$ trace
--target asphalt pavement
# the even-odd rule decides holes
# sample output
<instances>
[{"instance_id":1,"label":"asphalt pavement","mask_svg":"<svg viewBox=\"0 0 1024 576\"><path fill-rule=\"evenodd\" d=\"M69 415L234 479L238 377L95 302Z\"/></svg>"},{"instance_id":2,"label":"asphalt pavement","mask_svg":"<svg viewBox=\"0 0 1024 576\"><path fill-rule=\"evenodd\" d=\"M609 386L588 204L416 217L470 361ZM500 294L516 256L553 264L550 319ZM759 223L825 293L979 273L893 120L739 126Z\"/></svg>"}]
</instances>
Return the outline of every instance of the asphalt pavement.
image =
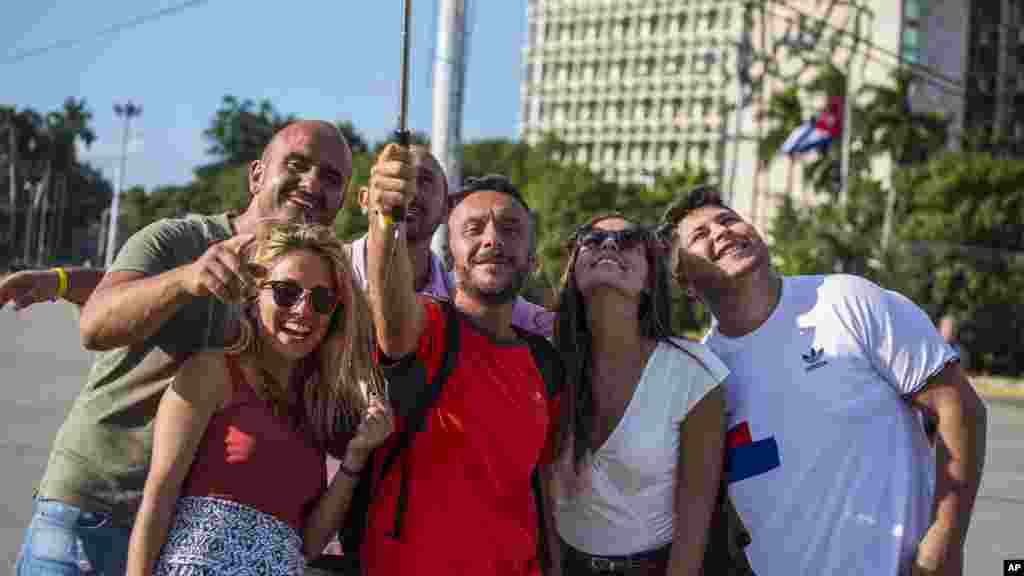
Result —
<instances>
[{"instance_id":1,"label":"asphalt pavement","mask_svg":"<svg viewBox=\"0 0 1024 576\"><path fill-rule=\"evenodd\" d=\"M84 383L92 358L79 344L77 311L71 303L36 305L23 313L15 313L9 309L0 310L0 420L6 424L6 434L0 442L0 563L5 563L7 574L12 569L30 514L33 489L44 469L51 442L71 403ZM966 574L970 576L1001 576L1003 559L1024 557L1024 394L985 394L989 408L989 425L985 475L976 506L967 544Z\"/></svg>"}]
</instances>

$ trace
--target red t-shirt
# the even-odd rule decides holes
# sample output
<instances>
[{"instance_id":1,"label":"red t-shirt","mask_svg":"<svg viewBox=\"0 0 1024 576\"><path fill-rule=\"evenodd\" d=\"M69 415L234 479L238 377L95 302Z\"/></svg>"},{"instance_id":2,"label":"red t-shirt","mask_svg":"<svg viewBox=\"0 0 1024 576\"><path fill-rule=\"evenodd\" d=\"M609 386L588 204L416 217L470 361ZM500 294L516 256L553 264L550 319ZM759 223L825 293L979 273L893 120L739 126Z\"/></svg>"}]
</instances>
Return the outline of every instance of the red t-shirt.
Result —
<instances>
[{"instance_id":1,"label":"red t-shirt","mask_svg":"<svg viewBox=\"0 0 1024 576\"><path fill-rule=\"evenodd\" d=\"M524 340L498 341L459 315L460 339L459 355L437 401L426 413L423 430L416 434L405 454L408 459L407 500L400 541L391 538L403 466L399 459L389 470L387 476L375 484L362 556L364 570L375 575L402 575L420 573L508 575L540 574L537 556L538 521L530 477L545 453L557 410L557 398L549 398L543 378ZM438 302L423 298L426 325L414 356L394 365L388 374L393 397L401 394L399 387L426 387L442 360L445 337L445 316ZM378 452L386 454L393 446L397 434ZM399 431L405 423L399 418L397 424ZM375 465L379 467L383 458L375 458Z\"/></svg>"}]
</instances>

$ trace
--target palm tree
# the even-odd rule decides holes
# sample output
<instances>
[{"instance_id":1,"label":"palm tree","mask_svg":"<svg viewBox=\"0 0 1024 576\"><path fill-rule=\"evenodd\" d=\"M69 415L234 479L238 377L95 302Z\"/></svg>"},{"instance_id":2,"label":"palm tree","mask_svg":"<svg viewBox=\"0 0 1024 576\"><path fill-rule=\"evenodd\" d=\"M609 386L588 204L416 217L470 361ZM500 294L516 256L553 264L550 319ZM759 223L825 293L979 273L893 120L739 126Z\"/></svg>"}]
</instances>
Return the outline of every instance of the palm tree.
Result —
<instances>
[{"instance_id":1,"label":"palm tree","mask_svg":"<svg viewBox=\"0 0 1024 576\"><path fill-rule=\"evenodd\" d=\"M26 262L45 260L53 241L48 235L48 225L56 227L58 231L62 228L62 212L58 218L51 208L51 201L61 207L67 202L67 185L71 171L75 169L77 162L76 141L81 140L89 146L95 138L95 134L89 126L92 116L84 101L70 98L65 101L62 111L49 113L45 119L39 118L33 122L35 126L34 143L30 146L31 152L30 160L33 165L33 198L26 212L26 230L24 256ZM55 198L55 191L57 181L61 182L62 193Z\"/></svg>"},{"instance_id":2,"label":"palm tree","mask_svg":"<svg viewBox=\"0 0 1024 576\"><path fill-rule=\"evenodd\" d=\"M92 114L84 100L69 98L64 103L62 113L50 114L50 129L54 136L55 166L60 167L61 171L52 195L56 206L53 214L54 232L47 242L40 241L40 259L42 259L44 249L54 254L62 244L63 235L67 228L65 214L71 198L69 185L73 171L78 170L78 163L76 142L80 140L88 147L95 139L95 133L90 126ZM41 235L42 241L46 235Z\"/></svg>"},{"instance_id":3,"label":"palm tree","mask_svg":"<svg viewBox=\"0 0 1024 576\"><path fill-rule=\"evenodd\" d=\"M949 138L949 121L941 112L915 111L910 107L910 96L918 79L915 73L909 69L895 69L892 74L892 85L869 84L860 90L871 99L863 115L862 123L868 148L887 153L896 165L904 165L923 162L930 156L945 147ZM887 249L896 199L894 186L890 185L887 194L882 239L882 250Z\"/></svg>"}]
</instances>

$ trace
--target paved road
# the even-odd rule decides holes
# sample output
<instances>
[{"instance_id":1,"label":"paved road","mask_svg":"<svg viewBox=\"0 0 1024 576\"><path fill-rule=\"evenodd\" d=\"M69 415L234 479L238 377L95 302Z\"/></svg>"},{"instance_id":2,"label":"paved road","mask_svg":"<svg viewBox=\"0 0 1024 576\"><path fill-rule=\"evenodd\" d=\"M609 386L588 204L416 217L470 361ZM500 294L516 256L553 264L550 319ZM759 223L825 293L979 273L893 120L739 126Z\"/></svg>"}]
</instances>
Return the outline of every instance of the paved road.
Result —
<instances>
[{"instance_id":1,"label":"paved road","mask_svg":"<svg viewBox=\"0 0 1024 576\"><path fill-rule=\"evenodd\" d=\"M6 424L6 434L0 442L0 561L2 573L8 573L14 562L30 512L32 490L44 467L51 441L66 412L81 386L91 361L91 355L80 348L76 312L71 304L40 305L19 315L7 310L0 310L0 420ZM1011 557L1024 558L1024 400L995 402L990 405L989 439L986 472L968 541L966 574L973 576L1002 575L1002 559Z\"/></svg>"}]
</instances>

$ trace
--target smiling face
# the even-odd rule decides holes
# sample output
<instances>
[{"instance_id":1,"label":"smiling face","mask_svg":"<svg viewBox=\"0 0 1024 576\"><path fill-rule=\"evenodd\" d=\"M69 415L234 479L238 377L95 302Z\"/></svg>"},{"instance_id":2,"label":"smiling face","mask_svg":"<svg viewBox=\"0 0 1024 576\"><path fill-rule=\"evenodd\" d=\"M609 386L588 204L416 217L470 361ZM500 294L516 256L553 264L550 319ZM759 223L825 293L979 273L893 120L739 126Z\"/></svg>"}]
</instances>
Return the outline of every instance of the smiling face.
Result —
<instances>
[{"instance_id":1,"label":"smiling face","mask_svg":"<svg viewBox=\"0 0 1024 576\"><path fill-rule=\"evenodd\" d=\"M307 249L288 253L278 259L263 282L257 300L259 323L259 336L265 347L269 346L278 354L289 359L300 359L314 351L324 338L329 328L331 313L337 305L337 289L329 260ZM329 293L330 312L324 304L324 292ZM296 301L296 287L303 289Z\"/></svg>"},{"instance_id":2,"label":"smiling face","mask_svg":"<svg viewBox=\"0 0 1024 576\"><path fill-rule=\"evenodd\" d=\"M697 209L685 216L677 225L674 251L684 251L687 258L684 274L687 282L699 293L724 287L723 283L727 283L744 278L770 265L769 248L756 229L731 210L720 206L709 205ZM672 265L675 270L681 254L673 255Z\"/></svg>"},{"instance_id":3,"label":"smiling face","mask_svg":"<svg viewBox=\"0 0 1024 576\"><path fill-rule=\"evenodd\" d=\"M328 225L332 223L341 207L352 172L351 151L339 132L325 123L305 121L291 124L276 134L260 160L254 161L250 167L249 186L258 214L261 218L273 218L296 222L310 222Z\"/></svg>"},{"instance_id":4,"label":"smiling face","mask_svg":"<svg viewBox=\"0 0 1024 576\"><path fill-rule=\"evenodd\" d=\"M444 171L438 161L426 146L415 145L410 148L412 164L416 174L416 194L409 202L406 213L405 226L408 241L413 244L429 243L435 231L447 216L448 210L447 185ZM362 187L358 199L364 214L369 211L369 187Z\"/></svg>"},{"instance_id":5,"label":"smiling face","mask_svg":"<svg viewBox=\"0 0 1024 576\"><path fill-rule=\"evenodd\" d=\"M493 191L478 191L472 193L456 206L449 221L449 246L452 255L454 275L458 289L485 304L498 305L510 302L519 294L534 264L530 243L530 217L525 207L509 194Z\"/></svg>"},{"instance_id":6,"label":"smiling face","mask_svg":"<svg viewBox=\"0 0 1024 576\"><path fill-rule=\"evenodd\" d=\"M631 298L639 298L640 294L648 288L648 264L644 231L629 221L617 216L600 220L581 232L577 240L578 247L573 274L577 288L585 298L601 287L612 288Z\"/></svg>"}]
</instances>

